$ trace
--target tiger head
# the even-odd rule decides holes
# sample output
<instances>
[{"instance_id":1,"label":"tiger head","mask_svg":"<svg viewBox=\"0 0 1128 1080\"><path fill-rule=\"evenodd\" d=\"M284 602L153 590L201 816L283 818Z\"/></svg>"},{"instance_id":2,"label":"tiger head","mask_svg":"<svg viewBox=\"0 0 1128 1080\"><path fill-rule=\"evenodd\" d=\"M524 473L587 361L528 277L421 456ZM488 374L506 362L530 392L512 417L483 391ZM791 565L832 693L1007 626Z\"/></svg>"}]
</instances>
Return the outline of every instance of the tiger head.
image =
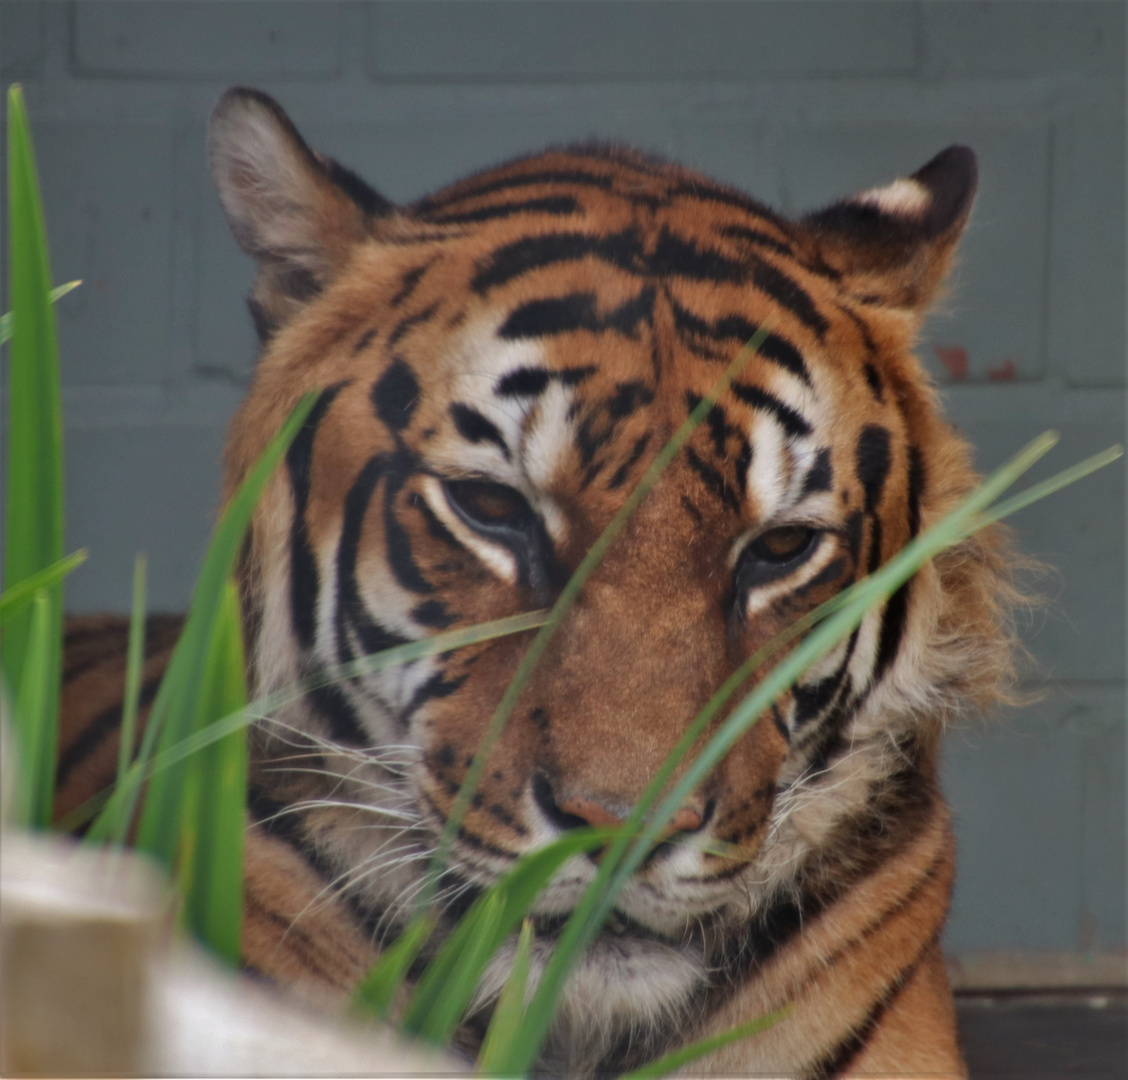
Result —
<instances>
[{"instance_id":1,"label":"tiger head","mask_svg":"<svg viewBox=\"0 0 1128 1080\"><path fill-rule=\"evenodd\" d=\"M621 822L702 706L740 664L802 616L882 564L965 495L975 481L966 445L941 418L913 342L950 266L977 184L973 153L951 146L914 174L793 221L690 170L613 147L558 148L478 174L407 207L395 207L341 165L309 149L281 109L264 94L237 88L220 100L208 135L212 169L235 238L260 268L249 304L263 345L252 387L231 428L226 484L232 490L306 391L323 391L259 506L242 568L256 692L263 693L393 646L550 605L667 442L757 331L763 339L610 546L550 642L491 756L454 844L442 893L452 913L526 854L577 825ZM758 918L843 883L891 847L935 800L935 751L942 722L958 710L992 701L1009 675L1005 559L997 533L971 537L921 570L748 730L678 811L670 835L625 887L613 919L572 976L560 1021L599 1045L687 1012L719 968L750 949ZM321 686L256 732L256 790L295 812L302 841L381 931L403 923L470 761L531 639L523 632ZM597 866L580 855L554 878L537 904L538 965ZM504 956L482 992L485 1002L504 976Z\"/></svg>"}]
</instances>

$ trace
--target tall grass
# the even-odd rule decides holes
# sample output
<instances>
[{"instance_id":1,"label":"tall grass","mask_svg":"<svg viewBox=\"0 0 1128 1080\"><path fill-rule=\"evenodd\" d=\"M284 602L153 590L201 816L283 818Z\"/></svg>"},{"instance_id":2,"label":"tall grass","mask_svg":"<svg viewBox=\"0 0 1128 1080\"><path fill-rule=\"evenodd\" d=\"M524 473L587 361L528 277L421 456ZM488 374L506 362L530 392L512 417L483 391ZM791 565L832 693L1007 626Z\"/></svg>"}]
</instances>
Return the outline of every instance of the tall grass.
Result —
<instances>
[{"instance_id":1,"label":"tall grass","mask_svg":"<svg viewBox=\"0 0 1128 1080\"><path fill-rule=\"evenodd\" d=\"M512 633L537 631L493 716L437 843L424 903L409 926L383 954L356 991L355 1005L369 1014L389 1016L394 1002L406 1000L398 1020L406 1031L434 1043L449 1044L496 949L518 934L511 973L500 995L478 1059L479 1071L524 1076L533 1067L569 972L613 909L620 891L660 838L683 799L718 763L737 739L818 660L941 549L1120 456L1116 447L1002 502L995 500L1056 441L1048 432L994 474L953 512L873 574L805 617L743 664L703 708L652 780L625 825L613 830L577 829L524 858L481 896L441 943L432 940L440 916L428 902L489 757L538 662L586 581L650 490L769 330L761 328L661 452L561 592L553 608L441 634L362 659L247 703L242 628L233 571L257 500L313 406L316 394L300 402L226 507L209 543L185 626L153 703L139 746L136 739L145 618L145 561L139 557L135 576L117 777L114 787L71 820L92 820L87 840L121 846L130 837L166 865L183 899L184 922L197 937L232 964L240 953L247 725L324 684ZM83 551L62 559L62 439L53 302L76 283L52 291L33 155L21 93L14 86L8 96L11 315L0 318L0 343L10 338L4 592L0 597L4 657L0 693L4 720L14 728L20 759L18 816L24 824L42 828L50 821L60 687L62 580L86 558ZM565 926L533 993L527 993L534 931L528 916L542 888L569 858L603 847L599 869ZM776 1013L681 1049L631 1075L658 1076L735 1039L752 1037L779 1018ZM705 733L750 677L775 655L793 644L785 659L744 696L698 750ZM425 951L431 957L409 992L405 982Z\"/></svg>"}]
</instances>

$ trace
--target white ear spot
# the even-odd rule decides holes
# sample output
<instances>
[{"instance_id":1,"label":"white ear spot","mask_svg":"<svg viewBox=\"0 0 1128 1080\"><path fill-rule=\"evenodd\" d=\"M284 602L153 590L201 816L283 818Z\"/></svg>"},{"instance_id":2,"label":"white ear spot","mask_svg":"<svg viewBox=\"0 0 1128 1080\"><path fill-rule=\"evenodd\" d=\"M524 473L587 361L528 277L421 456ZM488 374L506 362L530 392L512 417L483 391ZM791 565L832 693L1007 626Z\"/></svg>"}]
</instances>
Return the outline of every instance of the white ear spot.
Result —
<instances>
[{"instance_id":1,"label":"white ear spot","mask_svg":"<svg viewBox=\"0 0 1128 1080\"><path fill-rule=\"evenodd\" d=\"M926 213L932 203L932 197L928 189L922 184L912 178L900 178L885 186L871 189L856 196L851 201L857 204L873 206L884 213L897 217L920 218Z\"/></svg>"}]
</instances>

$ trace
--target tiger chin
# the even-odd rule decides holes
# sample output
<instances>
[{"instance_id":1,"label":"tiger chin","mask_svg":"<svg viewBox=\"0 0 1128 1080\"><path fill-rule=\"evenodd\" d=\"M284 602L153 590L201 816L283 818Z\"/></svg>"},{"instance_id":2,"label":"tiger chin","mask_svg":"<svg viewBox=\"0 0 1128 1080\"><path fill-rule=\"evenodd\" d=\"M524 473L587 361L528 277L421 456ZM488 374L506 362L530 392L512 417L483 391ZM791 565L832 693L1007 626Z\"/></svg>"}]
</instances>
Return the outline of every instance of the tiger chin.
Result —
<instances>
[{"instance_id":1,"label":"tiger chin","mask_svg":"<svg viewBox=\"0 0 1128 1080\"><path fill-rule=\"evenodd\" d=\"M547 607L669 439L757 330L767 334L612 545L553 638L492 756L455 842L439 895L448 925L517 859L577 826L622 821L693 717L740 663L797 619L878 567L955 505L976 482L968 447L943 419L913 344L953 260L977 187L973 152L953 145L911 175L793 221L689 169L614 146L556 148L476 174L408 206L395 206L340 164L308 147L281 108L264 93L236 87L219 100L207 145L217 191L237 242L259 265L249 304L262 349L252 385L232 424L225 465L229 494L306 391L322 392L257 509L241 569L253 689L259 695L371 653L447 630ZM537 1072L572 1076L613 1074L689 1042L786 1007L783 1020L692 1065L691 1073L790 1076L966 1076L939 944L953 880L953 836L936 777L939 738L946 721L997 702L1012 682L1010 550L997 528L969 537L924 567L753 725L677 813L676 832L627 883L613 915L568 982ZM410 915L438 836L492 713L530 642L520 633L323 687L254 729L244 965L317 1000L342 1000ZM534 908L533 980L543 970L563 921L597 870L593 857L577 856L556 875ZM490 966L458 1044L473 1053L510 965L512 943Z\"/></svg>"}]
</instances>

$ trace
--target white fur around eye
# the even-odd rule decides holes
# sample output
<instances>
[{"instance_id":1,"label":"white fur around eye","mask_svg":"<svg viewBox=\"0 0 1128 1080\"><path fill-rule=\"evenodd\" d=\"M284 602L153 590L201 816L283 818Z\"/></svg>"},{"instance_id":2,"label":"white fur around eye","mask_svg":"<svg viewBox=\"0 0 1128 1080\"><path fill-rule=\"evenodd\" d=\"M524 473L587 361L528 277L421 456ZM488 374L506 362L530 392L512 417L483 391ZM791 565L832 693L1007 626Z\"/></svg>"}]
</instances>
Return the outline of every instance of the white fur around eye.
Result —
<instances>
[{"instance_id":1,"label":"white fur around eye","mask_svg":"<svg viewBox=\"0 0 1128 1080\"><path fill-rule=\"evenodd\" d=\"M827 542L827 535L816 540L817 547L810 557L794 572L786 575L777 581L750 589L745 604L745 615L750 618L767 608L781 596L791 592L809 581L830 562L834 555L837 544Z\"/></svg>"},{"instance_id":2,"label":"white fur around eye","mask_svg":"<svg viewBox=\"0 0 1128 1080\"><path fill-rule=\"evenodd\" d=\"M429 506L445 527L494 574L508 584L516 584L518 577L518 567L514 555L504 547L487 541L464 523L449 505L440 481L431 475L422 479L422 492Z\"/></svg>"}]
</instances>

